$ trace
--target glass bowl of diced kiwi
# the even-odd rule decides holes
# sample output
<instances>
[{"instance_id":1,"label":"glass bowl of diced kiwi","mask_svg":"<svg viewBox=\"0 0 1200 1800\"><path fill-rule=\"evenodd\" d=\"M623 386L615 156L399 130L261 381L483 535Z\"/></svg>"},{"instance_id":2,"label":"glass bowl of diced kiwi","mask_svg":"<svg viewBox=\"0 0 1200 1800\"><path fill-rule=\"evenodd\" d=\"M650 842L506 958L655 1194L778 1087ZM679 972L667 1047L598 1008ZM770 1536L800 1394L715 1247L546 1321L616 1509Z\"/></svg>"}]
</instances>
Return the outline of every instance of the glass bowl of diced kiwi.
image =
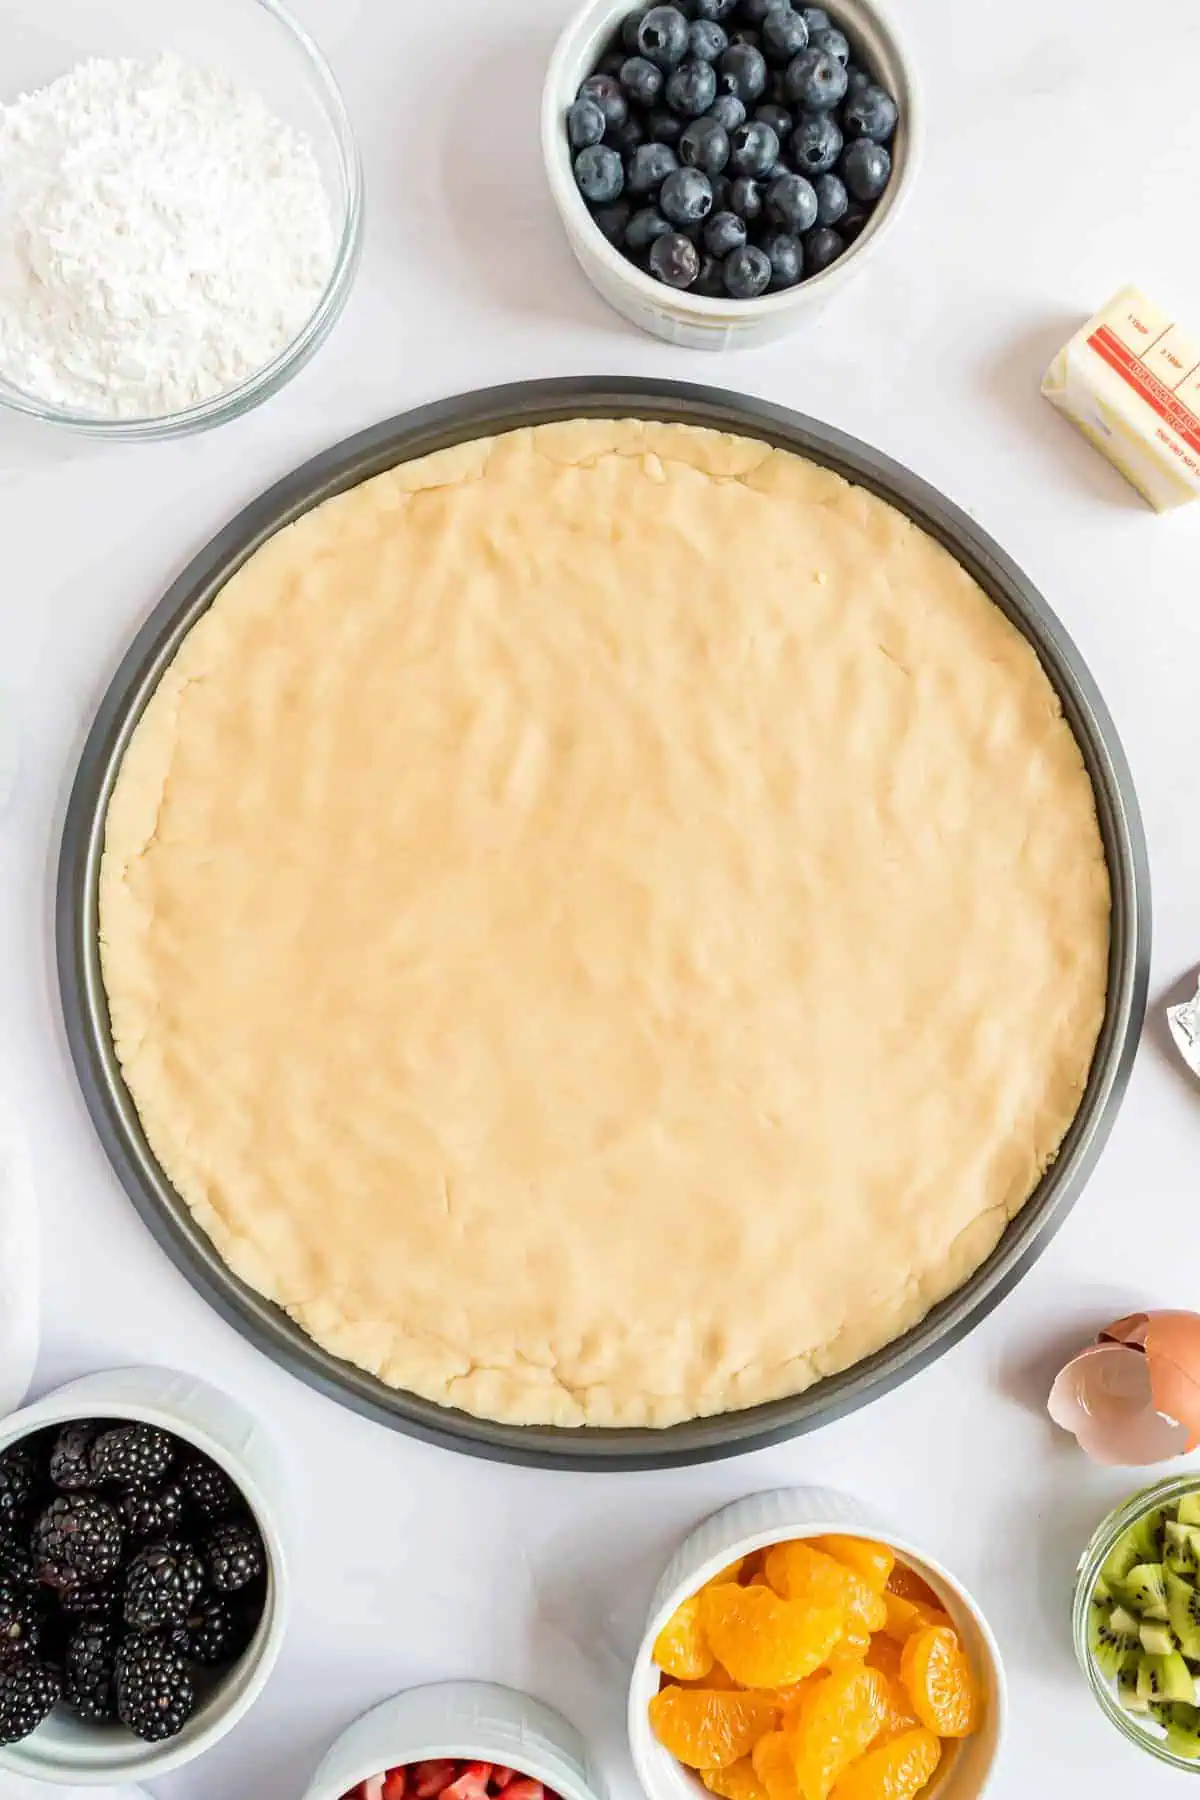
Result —
<instances>
[{"instance_id":1,"label":"glass bowl of diced kiwi","mask_svg":"<svg viewBox=\"0 0 1200 1800\"><path fill-rule=\"evenodd\" d=\"M1077 1656L1101 1708L1126 1737L1168 1765L1200 1773L1200 1474L1166 1480L1131 1497L1101 1524L1080 1560L1074 1600L1073 1631Z\"/></svg>"}]
</instances>

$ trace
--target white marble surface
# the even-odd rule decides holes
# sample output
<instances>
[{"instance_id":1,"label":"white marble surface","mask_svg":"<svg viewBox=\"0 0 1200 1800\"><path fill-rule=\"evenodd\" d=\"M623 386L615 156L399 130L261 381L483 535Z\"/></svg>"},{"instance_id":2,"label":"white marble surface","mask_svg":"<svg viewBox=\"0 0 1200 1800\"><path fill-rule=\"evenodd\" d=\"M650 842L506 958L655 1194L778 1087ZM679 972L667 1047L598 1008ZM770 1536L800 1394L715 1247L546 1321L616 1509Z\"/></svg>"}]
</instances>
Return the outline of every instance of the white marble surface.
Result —
<instances>
[{"instance_id":1,"label":"white marble surface","mask_svg":"<svg viewBox=\"0 0 1200 1800\"><path fill-rule=\"evenodd\" d=\"M1066 1611L1075 1556L1096 1520L1137 1478L1090 1468L1039 1410L1057 1361L1104 1320L1144 1302L1200 1307L1194 1199L1200 1174L1200 1091L1166 1049L1160 1009L1200 957L1200 845L1195 800L1200 749L1200 510L1157 520L1036 395L1040 372L1068 331L1124 280L1137 279L1200 325L1200 239L1192 228L1200 20L1194 1L1020 0L965 11L950 0L905 0L927 91L930 154L911 212L873 268L814 329L774 348L721 359L669 350L610 317L575 272L543 187L534 125L540 73L568 0L457 0L453 9L403 0L294 0L333 58L359 125L370 185L369 246L350 313L316 363L278 400L221 433L164 447L100 449L0 421L0 694L16 706L23 744L14 793L0 819L0 1085L28 1121L44 1210L44 1343L39 1386L96 1366L155 1359L194 1368L250 1397L283 1439L299 1500L294 1627L275 1679L254 1715L209 1760L160 1784L160 1800L296 1800L327 1741L352 1715L400 1685L448 1675L495 1676L559 1703L591 1737L622 1800L634 1793L621 1730L624 1679L651 1584L681 1531L716 1503L763 1485L813 1479L868 1493L964 1576L987 1608L1008 1659L1015 1718L995 1800L1054 1790L1064 1800L1112 1785L1147 1796L1167 1793L1171 1774L1134 1755L1095 1711L1071 1660ZM794 1444L718 1466L659 1475L555 1476L454 1459L359 1420L280 1373L217 1318L156 1249L111 1175L76 1093L59 1022L51 943L52 878L66 790L88 718L133 627L209 534L274 477L352 429L436 396L504 380L577 372L656 374L710 381L784 401L851 430L905 461L972 511L1026 568L1067 622L1116 714L1140 790L1156 883L1152 1013L1124 1110L1087 1195L1017 1294L942 1362L869 1409Z\"/></svg>"}]
</instances>

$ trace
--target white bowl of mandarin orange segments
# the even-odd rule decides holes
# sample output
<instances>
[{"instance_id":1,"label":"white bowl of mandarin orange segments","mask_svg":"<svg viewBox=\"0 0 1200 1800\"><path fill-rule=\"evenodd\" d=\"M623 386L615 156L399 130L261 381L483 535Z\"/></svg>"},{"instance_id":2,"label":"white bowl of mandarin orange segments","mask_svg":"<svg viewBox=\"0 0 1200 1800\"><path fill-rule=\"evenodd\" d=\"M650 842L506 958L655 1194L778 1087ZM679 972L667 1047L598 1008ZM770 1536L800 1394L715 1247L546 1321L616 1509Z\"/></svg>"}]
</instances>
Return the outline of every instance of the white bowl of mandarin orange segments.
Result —
<instances>
[{"instance_id":1,"label":"white bowl of mandarin orange segments","mask_svg":"<svg viewBox=\"0 0 1200 1800\"><path fill-rule=\"evenodd\" d=\"M836 1800L976 1800L989 1786L1006 1726L1007 1695L998 1646L975 1601L947 1570L849 1496L821 1489L790 1489L749 1496L707 1519L683 1543L658 1585L631 1682L628 1727L635 1767L651 1800Z\"/></svg>"}]
</instances>

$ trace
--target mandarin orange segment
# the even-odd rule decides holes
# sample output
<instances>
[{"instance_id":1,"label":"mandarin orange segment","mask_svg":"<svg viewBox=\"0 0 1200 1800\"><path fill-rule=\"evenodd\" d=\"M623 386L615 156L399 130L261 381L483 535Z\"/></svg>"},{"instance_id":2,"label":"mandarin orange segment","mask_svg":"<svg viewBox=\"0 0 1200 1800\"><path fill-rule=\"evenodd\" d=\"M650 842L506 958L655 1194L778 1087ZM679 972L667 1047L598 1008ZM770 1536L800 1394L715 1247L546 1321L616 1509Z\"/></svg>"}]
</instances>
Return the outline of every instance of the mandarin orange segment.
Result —
<instances>
[{"instance_id":1,"label":"mandarin orange segment","mask_svg":"<svg viewBox=\"0 0 1200 1800\"><path fill-rule=\"evenodd\" d=\"M752 1586L744 1588L729 1585L703 1590L701 1616L706 1638L716 1658L734 1678L749 1688L773 1689L802 1680L822 1665L843 1634L844 1614L836 1607L784 1601L769 1587Z\"/></svg>"},{"instance_id":2,"label":"mandarin orange segment","mask_svg":"<svg viewBox=\"0 0 1200 1800\"><path fill-rule=\"evenodd\" d=\"M939 1609L930 1609L922 1603L911 1601L888 1592L882 1597L886 1615L882 1630L898 1641L904 1642L917 1631L933 1626L952 1628L948 1615Z\"/></svg>"},{"instance_id":3,"label":"mandarin orange segment","mask_svg":"<svg viewBox=\"0 0 1200 1800\"><path fill-rule=\"evenodd\" d=\"M738 1581L742 1573L746 1559L740 1557L727 1565L708 1581L704 1586L715 1586Z\"/></svg>"},{"instance_id":4,"label":"mandarin orange segment","mask_svg":"<svg viewBox=\"0 0 1200 1800\"><path fill-rule=\"evenodd\" d=\"M825 1800L844 1771L871 1746L883 1728L887 1710L886 1679L878 1672L859 1665L835 1672L819 1683L804 1699L795 1725L790 1728L797 1775L805 1800Z\"/></svg>"},{"instance_id":5,"label":"mandarin orange segment","mask_svg":"<svg viewBox=\"0 0 1200 1800\"><path fill-rule=\"evenodd\" d=\"M673 1682L685 1688L699 1688L709 1690L740 1691L740 1685L715 1661L705 1676L694 1680L668 1676L664 1676L664 1683Z\"/></svg>"},{"instance_id":6,"label":"mandarin orange segment","mask_svg":"<svg viewBox=\"0 0 1200 1800\"><path fill-rule=\"evenodd\" d=\"M897 1561L888 1578L886 1585L888 1591L906 1599L928 1607L933 1610L940 1610L942 1604L936 1593L924 1579L906 1564Z\"/></svg>"},{"instance_id":7,"label":"mandarin orange segment","mask_svg":"<svg viewBox=\"0 0 1200 1800\"><path fill-rule=\"evenodd\" d=\"M899 1681L902 1649L900 1642L884 1633L880 1633L873 1636L865 1658L867 1666L877 1669L892 1679Z\"/></svg>"},{"instance_id":8,"label":"mandarin orange segment","mask_svg":"<svg viewBox=\"0 0 1200 1800\"><path fill-rule=\"evenodd\" d=\"M756 1744L752 1753L752 1761L755 1771L766 1790L770 1800L807 1800L799 1785L790 1734L782 1732L772 1732L762 1737Z\"/></svg>"},{"instance_id":9,"label":"mandarin orange segment","mask_svg":"<svg viewBox=\"0 0 1200 1800\"><path fill-rule=\"evenodd\" d=\"M925 1729L919 1728L874 1747L852 1765L840 1779L833 1793L833 1800L913 1800L935 1772L941 1757L941 1745L936 1735Z\"/></svg>"},{"instance_id":10,"label":"mandarin orange segment","mask_svg":"<svg viewBox=\"0 0 1200 1800\"><path fill-rule=\"evenodd\" d=\"M807 1541L794 1541L774 1546L768 1554L765 1567L771 1585L781 1597L791 1600L806 1600L817 1605L840 1605L849 1616L857 1617L867 1632L882 1629L886 1620L885 1600L853 1570Z\"/></svg>"},{"instance_id":11,"label":"mandarin orange segment","mask_svg":"<svg viewBox=\"0 0 1200 1800\"><path fill-rule=\"evenodd\" d=\"M779 1719L779 1706L773 1695L735 1691L686 1688L674 1685L662 1688L649 1702L650 1723L659 1742L679 1761L694 1769L725 1769L747 1755L760 1737L774 1729Z\"/></svg>"},{"instance_id":12,"label":"mandarin orange segment","mask_svg":"<svg viewBox=\"0 0 1200 1800\"><path fill-rule=\"evenodd\" d=\"M864 1626L859 1616L852 1614L848 1617L843 1637L830 1655L828 1662L831 1669L851 1663L860 1663L864 1661L874 1640L873 1636Z\"/></svg>"},{"instance_id":13,"label":"mandarin orange segment","mask_svg":"<svg viewBox=\"0 0 1200 1800\"><path fill-rule=\"evenodd\" d=\"M743 1585L747 1585L762 1568L765 1561L766 1552L762 1549L750 1553L742 1559L739 1577Z\"/></svg>"},{"instance_id":14,"label":"mandarin orange segment","mask_svg":"<svg viewBox=\"0 0 1200 1800\"><path fill-rule=\"evenodd\" d=\"M912 1634L904 1644L901 1663L901 1679L921 1723L940 1737L961 1738L972 1734L978 1728L982 1699L971 1667L954 1630L931 1625Z\"/></svg>"},{"instance_id":15,"label":"mandarin orange segment","mask_svg":"<svg viewBox=\"0 0 1200 1800\"><path fill-rule=\"evenodd\" d=\"M820 1671L796 1683L784 1685L774 1690L783 1708L783 1720L785 1728L798 1717L800 1708L806 1695L824 1679L824 1671Z\"/></svg>"},{"instance_id":16,"label":"mandarin orange segment","mask_svg":"<svg viewBox=\"0 0 1200 1800\"><path fill-rule=\"evenodd\" d=\"M705 1769L700 1771L700 1778L706 1788L722 1800L771 1800L756 1772L750 1757L745 1756L725 1769Z\"/></svg>"},{"instance_id":17,"label":"mandarin orange segment","mask_svg":"<svg viewBox=\"0 0 1200 1800\"><path fill-rule=\"evenodd\" d=\"M695 1680L704 1678L713 1667L713 1654L705 1639L700 1616L700 1596L696 1593L684 1601L671 1616L656 1638L652 1654L654 1662L667 1673L680 1679Z\"/></svg>"},{"instance_id":18,"label":"mandarin orange segment","mask_svg":"<svg viewBox=\"0 0 1200 1800\"><path fill-rule=\"evenodd\" d=\"M886 1689L886 1711L881 1737L892 1738L920 1726L922 1722L916 1712L906 1689L900 1677L880 1673Z\"/></svg>"},{"instance_id":19,"label":"mandarin orange segment","mask_svg":"<svg viewBox=\"0 0 1200 1800\"><path fill-rule=\"evenodd\" d=\"M856 1572L876 1593L882 1593L887 1586L896 1562L895 1554L889 1547L870 1539L836 1534L812 1539L814 1545Z\"/></svg>"}]
</instances>

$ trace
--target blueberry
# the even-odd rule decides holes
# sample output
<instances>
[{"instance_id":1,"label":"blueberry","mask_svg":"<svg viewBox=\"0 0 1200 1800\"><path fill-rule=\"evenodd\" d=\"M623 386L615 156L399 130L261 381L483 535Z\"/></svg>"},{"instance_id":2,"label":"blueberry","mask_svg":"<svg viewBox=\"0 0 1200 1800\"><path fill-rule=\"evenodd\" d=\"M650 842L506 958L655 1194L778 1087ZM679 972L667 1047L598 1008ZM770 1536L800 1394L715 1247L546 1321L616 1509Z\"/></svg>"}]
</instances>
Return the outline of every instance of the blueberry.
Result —
<instances>
[{"instance_id":1,"label":"blueberry","mask_svg":"<svg viewBox=\"0 0 1200 1800\"><path fill-rule=\"evenodd\" d=\"M771 264L763 250L749 244L731 253L723 265L724 282L729 295L736 299L751 299L763 294L771 279Z\"/></svg>"},{"instance_id":2,"label":"blueberry","mask_svg":"<svg viewBox=\"0 0 1200 1800\"><path fill-rule=\"evenodd\" d=\"M689 28L689 55L701 61L715 62L728 45L728 37L723 28L713 20L697 19Z\"/></svg>"},{"instance_id":3,"label":"blueberry","mask_svg":"<svg viewBox=\"0 0 1200 1800\"><path fill-rule=\"evenodd\" d=\"M788 145L789 158L796 170L812 177L826 173L834 168L843 149L843 133L830 113L812 113L801 116Z\"/></svg>"},{"instance_id":4,"label":"blueberry","mask_svg":"<svg viewBox=\"0 0 1200 1800\"><path fill-rule=\"evenodd\" d=\"M788 108L789 102L787 90L786 67L775 67L770 73L765 97L770 102L784 108Z\"/></svg>"},{"instance_id":5,"label":"blueberry","mask_svg":"<svg viewBox=\"0 0 1200 1800\"><path fill-rule=\"evenodd\" d=\"M629 218L624 234L624 244L631 251L638 254L648 251L655 240L670 233L671 226L656 206L647 206L640 209Z\"/></svg>"},{"instance_id":6,"label":"blueberry","mask_svg":"<svg viewBox=\"0 0 1200 1800\"><path fill-rule=\"evenodd\" d=\"M643 17L647 9L643 7L638 7L626 15L622 23L620 34L620 41L625 50L630 53L637 53L638 47L637 34Z\"/></svg>"},{"instance_id":7,"label":"blueberry","mask_svg":"<svg viewBox=\"0 0 1200 1800\"><path fill-rule=\"evenodd\" d=\"M877 199L887 187L891 174L891 159L887 149L868 138L860 138L849 145L842 156L841 173L848 189L855 198L867 202Z\"/></svg>"},{"instance_id":8,"label":"blueberry","mask_svg":"<svg viewBox=\"0 0 1200 1800\"><path fill-rule=\"evenodd\" d=\"M658 142L673 146L678 142L684 127L684 121L665 106L654 106L648 114L646 122L652 138Z\"/></svg>"},{"instance_id":9,"label":"blueberry","mask_svg":"<svg viewBox=\"0 0 1200 1800\"><path fill-rule=\"evenodd\" d=\"M740 28L731 32L729 39L730 45L761 50L761 33L753 28Z\"/></svg>"},{"instance_id":10,"label":"blueberry","mask_svg":"<svg viewBox=\"0 0 1200 1800\"><path fill-rule=\"evenodd\" d=\"M763 94L767 84L767 67L761 51L751 46L731 41L730 47L719 58L718 68L721 91L735 94L746 106L753 105Z\"/></svg>"},{"instance_id":11,"label":"blueberry","mask_svg":"<svg viewBox=\"0 0 1200 1800\"><path fill-rule=\"evenodd\" d=\"M700 254L693 242L681 233L670 232L659 237L652 243L649 255L649 268L655 277L669 286L681 289L689 287L700 273Z\"/></svg>"},{"instance_id":12,"label":"blueberry","mask_svg":"<svg viewBox=\"0 0 1200 1800\"><path fill-rule=\"evenodd\" d=\"M809 32L803 16L788 7L775 10L767 15L762 28L762 47L767 60L779 64L785 64L808 47Z\"/></svg>"},{"instance_id":13,"label":"blueberry","mask_svg":"<svg viewBox=\"0 0 1200 1800\"><path fill-rule=\"evenodd\" d=\"M761 185L755 178L741 177L733 181L729 197L729 207L750 225L761 217L764 209L764 203Z\"/></svg>"},{"instance_id":14,"label":"blueberry","mask_svg":"<svg viewBox=\"0 0 1200 1800\"><path fill-rule=\"evenodd\" d=\"M775 132L781 143L790 135L794 122L791 113L781 106L771 103L764 103L755 108L754 119L768 124Z\"/></svg>"},{"instance_id":15,"label":"blueberry","mask_svg":"<svg viewBox=\"0 0 1200 1800\"><path fill-rule=\"evenodd\" d=\"M848 93L853 94L863 87L873 85L872 79L868 72L860 66L852 62L847 65L848 87Z\"/></svg>"},{"instance_id":16,"label":"blueberry","mask_svg":"<svg viewBox=\"0 0 1200 1800\"><path fill-rule=\"evenodd\" d=\"M629 98L640 106L650 107L661 93L664 85L664 76L662 70L648 59L637 55L626 58L622 65L619 78L622 87Z\"/></svg>"},{"instance_id":17,"label":"blueberry","mask_svg":"<svg viewBox=\"0 0 1200 1800\"><path fill-rule=\"evenodd\" d=\"M740 16L749 26L761 26L772 11L779 10L791 10L792 0L741 0Z\"/></svg>"},{"instance_id":18,"label":"blueberry","mask_svg":"<svg viewBox=\"0 0 1200 1800\"><path fill-rule=\"evenodd\" d=\"M764 176L773 170L779 158L780 145L778 136L770 125L756 119L738 128L731 136L731 165L737 175Z\"/></svg>"},{"instance_id":19,"label":"blueberry","mask_svg":"<svg viewBox=\"0 0 1200 1800\"><path fill-rule=\"evenodd\" d=\"M721 211L711 215L704 227L703 240L708 252L722 260L735 250L744 247L748 236L746 222L733 211Z\"/></svg>"},{"instance_id":20,"label":"blueberry","mask_svg":"<svg viewBox=\"0 0 1200 1800\"><path fill-rule=\"evenodd\" d=\"M678 142L678 158L685 166L694 167L710 177L718 174L728 165L730 154L730 138L725 128L710 115L689 122L682 132Z\"/></svg>"},{"instance_id":21,"label":"blueberry","mask_svg":"<svg viewBox=\"0 0 1200 1800\"><path fill-rule=\"evenodd\" d=\"M713 213L730 210L730 199L732 188L732 181L727 175L719 174L710 177L710 185L713 191Z\"/></svg>"},{"instance_id":22,"label":"blueberry","mask_svg":"<svg viewBox=\"0 0 1200 1800\"><path fill-rule=\"evenodd\" d=\"M667 78L665 93L667 102L671 109L686 118L698 117L706 112L717 96L717 74L711 63L690 59L680 64Z\"/></svg>"},{"instance_id":23,"label":"blueberry","mask_svg":"<svg viewBox=\"0 0 1200 1800\"><path fill-rule=\"evenodd\" d=\"M845 68L835 57L816 49L809 49L799 55L788 65L786 76L789 100L803 110L813 112L831 109L840 103L847 91L848 79Z\"/></svg>"},{"instance_id":24,"label":"blueberry","mask_svg":"<svg viewBox=\"0 0 1200 1800\"><path fill-rule=\"evenodd\" d=\"M632 154L646 139L646 128L642 119L631 114L619 127L607 133L606 140L611 146L618 151L626 162Z\"/></svg>"},{"instance_id":25,"label":"blueberry","mask_svg":"<svg viewBox=\"0 0 1200 1800\"><path fill-rule=\"evenodd\" d=\"M844 33L837 28L829 27L810 33L809 42L810 46L832 56L845 67L849 64L850 56L850 44Z\"/></svg>"},{"instance_id":26,"label":"blueberry","mask_svg":"<svg viewBox=\"0 0 1200 1800\"><path fill-rule=\"evenodd\" d=\"M676 228L688 227L702 221L711 213L713 201L712 188L706 175L697 169L684 167L674 170L663 181L659 198L660 209Z\"/></svg>"},{"instance_id":27,"label":"blueberry","mask_svg":"<svg viewBox=\"0 0 1200 1800\"><path fill-rule=\"evenodd\" d=\"M715 120L727 131L731 131L744 123L747 113L746 105L735 95L719 93L710 108L708 116Z\"/></svg>"},{"instance_id":28,"label":"blueberry","mask_svg":"<svg viewBox=\"0 0 1200 1800\"><path fill-rule=\"evenodd\" d=\"M768 215L775 223L800 236L815 224L817 215L817 197L811 183L804 176L780 171L773 177L767 190L766 203Z\"/></svg>"},{"instance_id":29,"label":"blueberry","mask_svg":"<svg viewBox=\"0 0 1200 1800\"><path fill-rule=\"evenodd\" d=\"M801 280L805 269L805 249L798 237L785 231L771 234L764 239L761 246L769 261L771 270L770 287L774 290L783 289L794 285Z\"/></svg>"},{"instance_id":30,"label":"blueberry","mask_svg":"<svg viewBox=\"0 0 1200 1800\"><path fill-rule=\"evenodd\" d=\"M869 82L851 92L842 110L844 129L847 136L853 139L863 138L882 143L891 137L898 120L898 109L894 100L885 90Z\"/></svg>"},{"instance_id":31,"label":"blueberry","mask_svg":"<svg viewBox=\"0 0 1200 1800\"><path fill-rule=\"evenodd\" d=\"M607 206L598 208L593 214L594 220L610 243L620 247L625 238L631 212L630 204L622 199Z\"/></svg>"},{"instance_id":32,"label":"blueberry","mask_svg":"<svg viewBox=\"0 0 1200 1800\"><path fill-rule=\"evenodd\" d=\"M846 247L844 238L835 229L819 226L807 234L804 241L806 265L809 275L816 275L829 266L842 254Z\"/></svg>"},{"instance_id":33,"label":"blueberry","mask_svg":"<svg viewBox=\"0 0 1200 1800\"><path fill-rule=\"evenodd\" d=\"M628 162L626 188L631 195L647 195L659 189L667 176L678 167L678 159L674 150L662 143L653 142L643 144L636 149Z\"/></svg>"},{"instance_id":34,"label":"blueberry","mask_svg":"<svg viewBox=\"0 0 1200 1800\"><path fill-rule=\"evenodd\" d=\"M571 147L577 150L599 143L603 138L606 127L604 114L596 102L588 98L580 98L573 103L567 114L567 131Z\"/></svg>"},{"instance_id":35,"label":"blueberry","mask_svg":"<svg viewBox=\"0 0 1200 1800\"><path fill-rule=\"evenodd\" d=\"M692 10L697 19L718 21L726 19L736 8L737 0L692 0Z\"/></svg>"},{"instance_id":36,"label":"blueberry","mask_svg":"<svg viewBox=\"0 0 1200 1800\"><path fill-rule=\"evenodd\" d=\"M833 173L820 175L813 183L818 203L817 226L835 226L845 216L849 203L847 191L840 177Z\"/></svg>"},{"instance_id":37,"label":"blueberry","mask_svg":"<svg viewBox=\"0 0 1200 1800\"><path fill-rule=\"evenodd\" d=\"M604 74L619 78L621 65L625 59L622 50L618 48L614 48L601 57L595 73Z\"/></svg>"},{"instance_id":38,"label":"blueberry","mask_svg":"<svg viewBox=\"0 0 1200 1800\"><path fill-rule=\"evenodd\" d=\"M621 195L624 185L624 173L619 153L603 144L584 147L576 156L574 166L576 183L584 198L594 205L605 205L615 200Z\"/></svg>"},{"instance_id":39,"label":"blueberry","mask_svg":"<svg viewBox=\"0 0 1200 1800\"><path fill-rule=\"evenodd\" d=\"M719 298L725 296L722 261L709 253L702 253L700 260L699 272L692 286L692 292L704 297Z\"/></svg>"},{"instance_id":40,"label":"blueberry","mask_svg":"<svg viewBox=\"0 0 1200 1800\"><path fill-rule=\"evenodd\" d=\"M640 21L636 40L639 53L663 68L670 69L683 60L688 48L688 21L683 12L674 6L658 5L651 8Z\"/></svg>"},{"instance_id":41,"label":"blueberry","mask_svg":"<svg viewBox=\"0 0 1200 1800\"><path fill-rule=\"evenodd\" d=\"M628 115L628 104L617 78L610 74L594 74L582 82L577 98L593 100L604 115L606 129L611 130L622 124Z\"/></svg>"},{"instance_id":42,"label":"blueberry","mask_svg":"<svg viewBox=\"0 0 1200 1800\"><path fill-rule=\"evenodd\" d=\"M801 10L810 34L820 30L827 30L832 28L832 21L829 14L825 9L815 6L805 6Z\"/></svg>"},{"instance_id":43,"label":"blueberry","mask_svg":"<svg viewBox=\"0 0 1200 1800\"><path fill-rule=\"evenodd\" d=\"M862 233L869 221L872 209L858 201L850 201L847 209L839 224L840 235L847 244L853 243Z\"/></svg>"}]
</instances>

